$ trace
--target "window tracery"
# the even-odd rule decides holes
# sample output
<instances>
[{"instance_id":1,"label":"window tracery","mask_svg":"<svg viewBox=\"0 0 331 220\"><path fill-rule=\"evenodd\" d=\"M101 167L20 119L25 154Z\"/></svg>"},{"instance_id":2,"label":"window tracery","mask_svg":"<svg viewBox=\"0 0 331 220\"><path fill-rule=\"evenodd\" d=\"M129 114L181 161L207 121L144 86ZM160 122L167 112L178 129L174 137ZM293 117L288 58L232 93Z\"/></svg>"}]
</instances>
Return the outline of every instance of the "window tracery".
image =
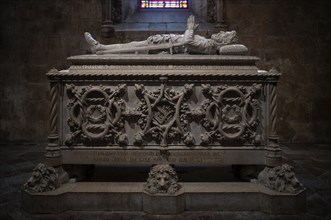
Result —
<instances>
[{"instance_id":1,"label":"window tracery","mask_svg":"<svg viewBox=\"0 0 331 220\"><path fill-rule=\"evenodd\" d=\"M188 7L188 0L169 0L165 1L155 0L140 0L140 8L145 9L162 8L160 9L172 8L183 9L187 9Z\"/></svg>"}]
</instances>

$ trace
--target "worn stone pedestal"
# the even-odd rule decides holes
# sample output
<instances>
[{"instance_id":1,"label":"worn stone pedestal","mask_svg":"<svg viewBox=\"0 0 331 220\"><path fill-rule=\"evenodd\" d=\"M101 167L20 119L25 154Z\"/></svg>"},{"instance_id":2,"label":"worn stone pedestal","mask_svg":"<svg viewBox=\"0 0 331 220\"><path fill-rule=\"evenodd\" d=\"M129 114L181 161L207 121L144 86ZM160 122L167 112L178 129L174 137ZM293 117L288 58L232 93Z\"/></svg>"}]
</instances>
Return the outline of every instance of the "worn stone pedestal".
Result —
<instances>
[{"instance_id":1,"label":"worn stone pedestal","mask_svg":"<svg viewBox=\"0 0 331 220\"><path fill-rule=\"evenodd\" d=\"M115 211L144 212L155 215L179 215L189 211L204 211L208 212L221 211L260 211L272 214L297 214L305 211L305 192L304 190L296 194L282 193L276 192L269 189L258 183L204 183L200 182L190 183L181 183L182 189L177 193L173 195L148 194L143 189L143 183L137 182L128 183L118 182L82 182L80 183L69 183L56 190L42 193L29 193L22 190L22 209L31 214L41 214L45 216L63 213L67 211L82 211L86 212L101 211Z\"/></svg>"},{"instance_id":2,"label":"worn stone pedestal","mask_svg":"<svg viewBox=\"0 0 331 220\"><path fill-rule=\"evenodd\" d=\"M185 196L183 190L182 190L174 195L163 194L159 194L153 195L145 192L143 195L143 211L144 211L150 214L159 215L171 215L178 214L182 213L185 209Z\"/></svg>"}]
</instances>

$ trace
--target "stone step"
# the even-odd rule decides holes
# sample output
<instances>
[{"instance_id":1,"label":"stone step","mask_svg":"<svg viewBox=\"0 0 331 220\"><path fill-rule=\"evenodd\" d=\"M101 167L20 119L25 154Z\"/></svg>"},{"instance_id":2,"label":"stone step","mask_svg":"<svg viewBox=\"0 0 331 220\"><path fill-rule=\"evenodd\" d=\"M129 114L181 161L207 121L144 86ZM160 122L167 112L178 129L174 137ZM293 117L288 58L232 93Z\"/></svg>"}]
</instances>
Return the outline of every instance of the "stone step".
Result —
<instances>
[{"instance_id":1,"label":"stone step","mask_svg":"<svg viewBox=\"0 0 331 220\"><path fill-rule=\"evenodd\" d=\"M140 182L77 182L65 184L56 190L42 193L30 193L22 190L22 209L30 214L45 215L59 214L68 211L84 212L92 211L120 211L148 213L154 215L174 215L191 211L260 211L272 214L297 214L305 211L306 201L306 193L304 190L296 194L280 193L269 189L260 184L253 182L181 182L182 188L175 194L150 194L144 191L144 183Z\"/></svg>"}]
</instances>

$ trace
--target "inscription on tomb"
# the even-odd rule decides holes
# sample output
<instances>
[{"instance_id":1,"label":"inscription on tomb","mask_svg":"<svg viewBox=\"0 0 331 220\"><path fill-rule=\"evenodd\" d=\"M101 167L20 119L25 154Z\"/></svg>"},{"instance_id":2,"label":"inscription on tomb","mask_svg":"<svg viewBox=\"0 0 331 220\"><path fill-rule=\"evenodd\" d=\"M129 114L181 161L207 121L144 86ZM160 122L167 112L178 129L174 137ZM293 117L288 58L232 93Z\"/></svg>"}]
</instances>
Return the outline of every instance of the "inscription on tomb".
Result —
<instances>
[{"instance_id":1,"label":"inscription on tomb","mask_svg":"<svg viewBox=\"0 0 331 220\"><path fill-rule=\"evenodd\" d=\"M79 162L84 161L85 163L96 164L108 163L119 164L127 164L131 163L138 164L147 164L168 163L175 164L198 163L222 163L222 153L219 151L195 150L197 151L181 150L169 150L166 157L157 150L146 150L142 151L138 150L111 150L107 151L103 150L94 150L92 151L84 150L72 152L68 151L64 152L63 156L65 161L67 160L72 162L75 161Z\"/></svg>"}]
</instances>

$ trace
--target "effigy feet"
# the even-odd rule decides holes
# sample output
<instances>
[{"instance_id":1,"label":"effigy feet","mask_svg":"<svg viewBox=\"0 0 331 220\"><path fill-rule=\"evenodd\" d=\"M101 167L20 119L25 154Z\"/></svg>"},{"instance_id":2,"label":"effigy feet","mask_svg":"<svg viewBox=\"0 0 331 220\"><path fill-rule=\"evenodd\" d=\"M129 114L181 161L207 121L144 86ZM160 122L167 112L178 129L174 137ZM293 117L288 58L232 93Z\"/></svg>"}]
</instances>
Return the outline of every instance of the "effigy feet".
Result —
<instances>
[{"instance_id":1,"label":"effigy feet","mask_svg":"<svg viewBox=\"0 0 331 220\"><path fill-rule=\"evenodd\" d=\"M99 42L95 40L89 32L85 32L84 34L86 42L87 42L90 47L93 54L95 54L98 48L99 44Z\"/></svg>"}]
</instances>

